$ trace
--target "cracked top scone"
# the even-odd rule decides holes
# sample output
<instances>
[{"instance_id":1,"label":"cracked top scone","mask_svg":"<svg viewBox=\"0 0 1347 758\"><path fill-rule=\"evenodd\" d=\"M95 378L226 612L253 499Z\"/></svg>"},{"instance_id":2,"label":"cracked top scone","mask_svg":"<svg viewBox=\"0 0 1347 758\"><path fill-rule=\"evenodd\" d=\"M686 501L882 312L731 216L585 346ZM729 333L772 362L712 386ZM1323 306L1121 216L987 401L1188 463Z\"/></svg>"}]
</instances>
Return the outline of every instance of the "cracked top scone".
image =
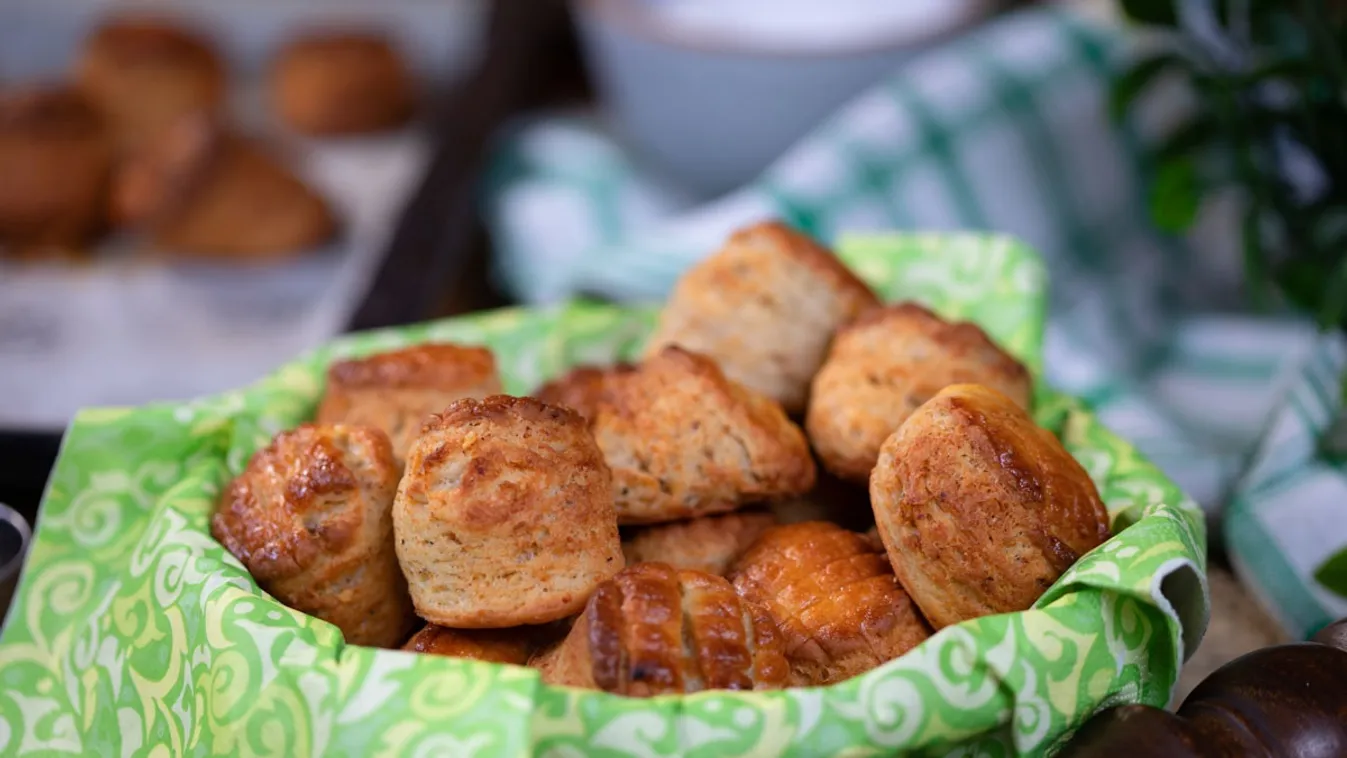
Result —
<instances>
[{"instance_id":1,"label":"cracked top scone","mask_svg":"<svg viewBox=\"0 0 1347 758\"><path fill-rule=\"evenodd\" d=\"M743 600L725 579L698 571L678 570L662 563L644 563L629 567L599 587L563 643L536 657L531 665L539 669L545 682L639 697L720 689L743 690L779 689L787 683L788 667L782 655L780 634L762 610Z\"/></svg>"},{"instance_id":2,"label":"cracked top scone","mask_svg":"<svg viewBox=\"0 0 1347 758\"><path fill-rule=\"evenodd\" d=\"M766 609L782 632L793 686L820 686L842 681L870 670L910 650L929 636L931 631L896 578L883 551L865 536L826 522L805 522L769 528L737 562L729 577L742 597Z\"/></svg>"},{"instance_id":3,"label":"cracked top scone","mask_svg":"<svg viewBox=\"0 0 1347 758\"><path fill-rule=\"evenodd\" d=\"M726 514L708 516L638 529L622 546L628 565L645 562L657 562L666 563L680 569L698 570L722 577L734 561L767 529L777 522L772 513L759 511L742 511Z\"/></svg>"},{"instance_id":4,"label":"cracked top scone","mask_svg":"<svg viewBox=\"0 0 1347 758\"><path fill-rule=\"evenodd\" d=\"M1032 379L1024 366L990 340L980 327L967 322L952 323L911 302L872 310L838 331L825 362L815 378L805 426L810 440L825 466L839 476L863 483L868 477L884 441L919 406L949 384L964 383L984 384L1005 393L1022 406L1029 407Z\"/></svg>"},{"instance_id":5,"label":"cracked top scone","mask_svg":"<svg viewBox=\"0 0 1347 758\"><path fill-rule=\"evenodd\" d=\"M613 473L618 519L623 524L653 523L729 511L748 503L771 500L805 492L814 486L816 471L804 436L776 402L727 379L712 359L671 346L646 359L636 368L610 377L590 423L594 435Z\"/></svg>"},{"instance_id":6,"label":"cracked top scone","mask_svg":"<svg viewBox=\"0 0 1347 758\"><path fill-rule=\"evenodd\" d=\"M455 628L498 628L545 623L578 613L595 587L621 569L623 562L613 502L611 474L583 419L568 409L549 406L534 399L496 395L483 400L461 399L430 419L411 448L393 509L397 552L419 616L431 622Z\"/></svg>"},{"instance_id":7,"label":"cracked top scone","mask_svg":"<svg viewBox=\"0 0 1347 758\"><path fill-rule=\"evenodd\" d=\"M649 356L672 344L712 357L729 378L780 403L789 413L804 411L812 378L821 364L835 329L879 303L874 293L839 261L832 252L778 221L753 225L734 234L719 251L687 271L678 282L660 314L659 323L647 346Z\"/></svg>"},{"instance_id":8,"label":"cracked top scone","mask_svg":"<svg viewBox=\"0 0 1347 758\"><path fill-rule=\"evenodd\" d=\"M342 630L348 643L396 648L407 637L413 618L407 589L394 552L391 509L399 475L386 435L376 429L354 426L305 425L277 435L271 445L255 454L243 472L222 492L212 523L212 535L240 560L262 588L290 607L331 622Z\"/></svg>"},{"instance_id":9,"label":"cracked top scone","mask_svg":"<svg viewBox=\"0 0 1347 758\"><path fill-rule=\"evenodd\" d=\"M429 343L333 363L327 373L327 384L317 415L318 421L368 424L384 430L392 441L395 455L402 461L430 415L444 410L455 401L464 398L481 398L501 393L501 386L493 354L487 348L444 343Z\"/></svg>"},{"instance_id":10,"label":"cracked top scone","mask_svg":"<svg viewBox=\"0 0 1347 758\"><path fill-rule=\"evenodd\" d=\"M1091 478L1052 433L1038 426L1017 402L990 388L966 384L947 387L913 413L885 443L869 484L877 527L897 577L937 630L973 617L1028 609L1077 559L1109 538L1109 517Z\"/></svg>"}]
</instances>

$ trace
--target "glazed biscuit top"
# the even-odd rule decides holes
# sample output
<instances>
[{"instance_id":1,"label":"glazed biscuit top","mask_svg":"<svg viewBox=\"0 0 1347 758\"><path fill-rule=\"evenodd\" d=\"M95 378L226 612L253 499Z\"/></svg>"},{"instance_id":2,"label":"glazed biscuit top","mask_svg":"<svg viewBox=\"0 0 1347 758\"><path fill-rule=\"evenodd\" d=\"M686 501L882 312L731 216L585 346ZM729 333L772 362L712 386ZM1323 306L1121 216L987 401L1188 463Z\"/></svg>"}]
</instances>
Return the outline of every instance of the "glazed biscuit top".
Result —
<instances>
[{"instance_id":1,"label":"glazed biscuit top","mask_svg":"<svg viewBox=\"0 0 1347 758\"><path fill-rule=\"evenodd\" d=\"M1003 393L980 385L964 384L947 387L936 399L943 402L954 424L967 429L970 442L982 450L985 458L995 463L1006 489L1020 494L1022 502L1041 503L1041 507L1032 516L1047 528L1038 534L1044 553L1058 572L1064 572L1083 554L1109 538L1110 534L1108 513L1090 476L1051 432L1037 425L1028 414Z\"/></svg>"},{"instance_id":2,"label":"glazed biscuit top","mask_svg":"<svg viewBox=\"0 0 1347 758\"><path fill-rule=\"evenodd\" d=\"M222 495L212 526L212 534L244 563L259 581L283 579L303 572L324 555L338 552L355 544L368 511L386 507L381 501L391 501L399 475L387 437L380 431L364 427L304 425L278 435L271 445L255 454L243 473L231 482Z\"/></svg>"},{"instance_id":3,"label":"glazed biscuit top","mask_svg":"<svg viewBox=\"0 0 1347 758\"><path fill-rule=\"evenodd\" d=\"M427 387L458 386L493 381L496 375L496 366L493 354L487 348L444 343L427 343L358 359L353 359L334 363L328 370L329 380L347 387Z\"/></svg>"},{"instance_id":4,"label":"glazed biscuit top","mask_svg":"<svg viewBox=\"0 0 1347 758\"><path fill-rule=\"evenodd\" d=\"M531 630L511 629L455 630L432 624L428 624L403 645L402 649L411 652L521 665L527 662L531 651Z\"/></svg>"},{"instance_id":5,"label":"glazed biscuit top","mask_svg":"<svg viewBox=\"0 0 1347 758\"><path fill-rule=\"evenodd\" d=\"M746 605L725 579L696 571L678 570L662 563L644 563L628 568L598 588L585 611L594 683L602 690L640 695L720 689L748 690L765 685L782 686L789 670L780 648L779 632L766 616Z\"/></svg>"},{"instance_id":6,"label":"glazed biscuit top","mask_svg":"<svg viewBox=\"0 0 1347 758\"><path fill-rule=\"evenodd\" d=\"M742 592L770 606L782 629L800 650L822 658L850 650L869 652L884 661L893 655L891 636L910 646L930 634L892 572L883 549L866 536L842 528L832 523L815 521L772 527L738 561L729 578Z\"/></svg>"},{"instance_id":7,"label":"glazed biscuit top","mask_svg":"<svg viewBox=\"0 0 1347 758\"><path fill-rule=\"evenodd\" d=\"M984 575L993 570L1010 572L1005 583L984 588L997 595L1021 595L1029 590L1010 584L1011 579L1024 583L1044 582L1038 593L1082 555L1109 538L1109 516L1090 476L1051 433L1035 424L1029 415L1004 394L982 385L949 385L915 413L888 442L870 483L877 514L897 507L899 531L886 534L886 539L915 539L909 531L934 530L947 519L950 523L938 530L949 543L941 546L952 558L942 566L955 574ZM943 518L911 521L913 513L927 513L928 506L941 508ZM1007 553L999 546L1015 542L1033 550ZM900 550L895 558L895 569L912 557ZM1002 542L988 544L986 535L1002 535ZM934 531L921 539L933 539Z\"/></svg>"}]
</instances>

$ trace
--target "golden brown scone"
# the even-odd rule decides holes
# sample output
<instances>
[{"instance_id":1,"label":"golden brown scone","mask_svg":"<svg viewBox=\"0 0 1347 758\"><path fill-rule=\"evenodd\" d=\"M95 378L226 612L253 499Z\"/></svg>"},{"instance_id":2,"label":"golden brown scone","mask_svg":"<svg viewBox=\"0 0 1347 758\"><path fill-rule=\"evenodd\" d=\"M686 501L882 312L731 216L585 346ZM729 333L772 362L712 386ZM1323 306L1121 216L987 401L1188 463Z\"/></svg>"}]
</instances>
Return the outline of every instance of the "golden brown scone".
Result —
<instances>
[{"instance_id":1,"label":"golden brown scone","mask_svg":"<svg viewBox=\"0 0 1347 758\"><path fill-rule=\"evenodd\" d=\"M884 553L863 536L827 522L806 522L769 528L738 561L729 577L742 597L767 609L784 637L786 655L791 667L791 686L829 685L858 675L905 653L930 636L930 629L898 582Z\"/></svg>"},{"instance_id":2,"label":"golden brown scone","mask_svg":"<svg viewBox=\"0 0 1347 758\"><path fill-rule=\"evenodd\" d=\"M499 628L553 621L578 612L597 585L621 569L623 562L612 498L611 475L583 419L570 410L545 405L534 399L495 395L482 400L462 399L429 420L412 446L393 510L398 555L419 615L429 621L457 628Z\"/></svg>"},{"instance_id":3,"label":"golden brown scone","mask_svg":"<svg viewBox=\"0 0 1347 758\"><path fill-rule=\"evenodd\" d=\"M16 90L0 95L0 244L10 247L12 253L34 253L45 247L75 247L85 242L101 227L111 155L101 119L84 98L72 90L61 88Z\"/></svg>"},{"instance_id":4,"label":"golden brown scone","mask_svg":"<svg viewBox=\"0 0 1347 758\"><path fill-rule=\"evenodd\" d=\"M306 425L278 434L270 446L255 454L244 471L224 490L212 522L212 535L243 563L261 587L288 606L330 622L341 629L348 643L396 648L408 636L414 620L411 601L394 551L391 509L399 475L385 434L368 427Z\"/></svg>"},{"instance_id":5,"label":"golden brown scone","mask_svg":"<svg viewBox=\"0 0 1347 758\"><path fill-rule=\"evenodd\" d=\"M645 562L657 562L666 563L680 569L688 569L723 576L737 557L753 543L761 533L777 522L771 512L745 511L699 518L639 529L629 540L623 542L623 551L628 565Z\"/></svg>"},{"instance_id":6,"label":"golden brown scone","mask_svg":"<svg viewBox=\"0 0 1347 758\"><path fill-rule=\"evenodd\" d=\"M358 423L377 427L385 431L392 441L395 455L399 461L404 460L412 444L431 415L444 410L454 401L465 398L481 398L502 393L494 355L487 348L446 343L429 343L331 364L327 374L327 385L316 417L320 423Z\"/></svg>"},{"instance_id":7,"label":"golden brown scone","mask_svg":"<svg viewBox=\"0 0 1347 758\"><path fill-rule=\"evenodd\" d=\"M1039 427L1017 403L995 390L976 385L961 384L947 387L912 414L884 445L869 487L877 525L897 577L936 629L980 616L1027 609L1082 555L1109 538L1109 517L1090 477L1053 434Z\"/></svg>"},{"instance_id":8,"label":"golden brown scone","mask_svg":"<svg viewBox=\"0 0 1347 758\"><path fill-rule=\"evenodd\" d=\"M534 647L534 631L527 628L467 630L446 628L432 623L428 624L415 634L402 648L407 651L459 658L466 658L490 662L527 665Z\"/></svg>"},{"instance_id":9,"label":"golden brown scone","mask_svg":"<svg viewBox=\"0 0 1347 758\"><path fill-rule=\"evenodd\" d=\"M604 395L605 383L609 377L632 371L635 367L629 363L620 363L609 367L589 366L578 366L565 374L542 385L534 391L533 396L548 404L569 407L587 419L592 419L598 404Z\"/></svg>"},{"instance_id":10,"label":"golden brown scone","mask_svg":"<svg viewBox=\"0 0 1347 758\"><path fill-rule=\"evenodd\" d=\"M208 42L192 32L160 19L146 18L124 18L107 21L89 37L76 67L75 76L80 86L92 99L107 118L119 150L132 149L152 143L179 117L192 112L217 112L226 90L222 64Z\"/></svg>"},{"instance_id":11,"label":"golden brown scone","mask_svg":"<svg viewBox=\"0 0 1347 758\"><path fill-rule=\"evenodd\" d=\"M659 323L647 346L647 355L654 355L666 345L675 344L713 358L730 378L781 403L789 413L804 411L812 377L820 368L834 331L866 309L879 305L876 295L828 250L779 222L753 224L734 234L720 251L688 270L678 282L661 313Z\"/></svg>"},{"instance_id":12,"label":"golden brown scone","mask_svg":"<svg viewBox=\"0 0 1347 758\"><path fill-rule=\"evenodd\" d=\"M749 690L778 689L785 685L789 669L782 653L780 633L764 611L739 597L726 579L697 571L679 570L662 563L644 563L629 567L599 587L565 640L532 660L546 683L594 689L637 697L718 689Z\"/></svg>"},{"instance_id":13,"label":"golden brown scone","mask_svg":"<svg viewBox=\"0 0 1347 758\"><path fill-rule=\"evenodd\" d=\"M372 33L341 32L313 34L293 40L285 46L274 64L270 84L271 105L290 128L312 135L356 134L384 130L404 124L412 116L415 94L411 77L398 53L386 38Z\"/></svg>"},{"instance_id":14,"label":"golden brown scone","mask_svg":"<svg viewBox=\"0 0 1347 758\"><path fill-rule=\"evenodd\" d=\"M625 524L654 523L730 511L744 504L786 497L808 491L814 485L816 472L805 438L776 402L727 379L711 359L670 346L632 370L612 375L606 380L603 396L590 420L593 433L613 473L619 522Z\"/></svg>"},{"instance_id":15,"label":"golden brown scone","mask_svg":"<svg viewBox=\"0 0 1347 758\"><path fill-rule=\"evenodd\" d=\"M992 342L974 323L949 323L917 304L905 303L871 311L838 331L826 361L814 379L806 423L809 439L826 467L839 476L859 482L866 482L884 441L916 408L947 385L965 382L985 384L1004 392L1026 408L1030 404L1031 380L1026 368Z\"/></svg>"},{"instance_id":16,"label":"golden brown scone","mask_svg":"<svg viewBox=\"0 0 1347 758\"><path fill-rule=\"evenodd\" d=\"M336 222L325 200L257 141L242 136L218 131L205 139L166 137L156 141L153 151L197 149L191 161L177 155L164 159L143 159L169 169L162 176L161 202L145 213L153 246L180 257L240 261L264 261L288 258L326 243L336 232ZM190 116L180 121L184 129L201 129L199 118ZM124 179L115 192L125 193Z\"/></svg>"}]
</instances>

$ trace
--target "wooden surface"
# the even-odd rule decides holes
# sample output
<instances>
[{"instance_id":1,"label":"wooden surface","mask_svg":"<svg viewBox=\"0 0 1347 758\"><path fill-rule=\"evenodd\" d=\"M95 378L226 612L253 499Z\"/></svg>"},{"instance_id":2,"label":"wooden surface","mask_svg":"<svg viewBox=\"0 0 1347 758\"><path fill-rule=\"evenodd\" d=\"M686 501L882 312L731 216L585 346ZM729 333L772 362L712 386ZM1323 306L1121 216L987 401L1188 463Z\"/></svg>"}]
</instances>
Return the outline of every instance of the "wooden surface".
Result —
<instances>
[{"instance_id":1,"label":"wooden surface","mask_svg":"<svg viewBox=\"0 0 1347 758\"><path fill-rule=\"evenodd\" d=\"M1182 702L1196 685L1221 666L1245 653L1271 645L1290 641L1271 618L1262 609L1227 568L1211 563L1208 578L1212 601L1212 614L1209 626L1201 644L1192 658L1185 664L1175 695L1175 702Z\"/></svg>"}]
</instances>

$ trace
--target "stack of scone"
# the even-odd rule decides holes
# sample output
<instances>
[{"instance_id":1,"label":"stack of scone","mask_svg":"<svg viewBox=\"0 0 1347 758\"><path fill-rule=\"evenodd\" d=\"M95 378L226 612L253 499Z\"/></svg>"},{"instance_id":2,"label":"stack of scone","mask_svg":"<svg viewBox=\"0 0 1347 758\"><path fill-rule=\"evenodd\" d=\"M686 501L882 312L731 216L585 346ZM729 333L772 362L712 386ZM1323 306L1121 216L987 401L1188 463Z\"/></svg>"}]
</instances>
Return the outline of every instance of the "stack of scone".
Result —
<instances>
[{"instance_id":1,"label":"stack of scone","mask_svg":"<svg viewBox=\"0 0 1347 758\"><path fill-rule=\"evenodd\" d=\"M579 367L523 398L501 395L493 358L485 348L432 344L333 365L316 423L279 435L226 490L212 526L215 534L269 592L293 607L337 624L350 642L534 666L548 682L632 695L824 685L848 679L900 656L943 627L982 615L1026 610L1074 561L1109 537L1107 513L1089 476L1056 439L1028 416L1032 382L1025 368L970 323L950 323L914 303L886 306L829 251L777 223L743 229L680 280L639 363Z\"/></svg>"},{"instance_id":2,"label":"stack of scone","mask_svg":"<svg viewBox=\"0 0 1347 758\"><path fill-rule=\"evenodd\" d=\"M139 233L152 249L181 257L247 262L286 258L322 245L336 233L337 223L326 201L297 175L273 146L236 128L224 111L231 82L221 57L205 34L168 17L141 12L107 18L90 33L72 67L70 85L0 88L0 254L43 258L83 251L102 232L119 228ZM312 136L363 134L401 126L411 118L415 103L415 83L391 42L377 33L346 30L300 34L279 51L270 75L271 102L279 121L295 132Z\"/></svg>"}]
</instances>

